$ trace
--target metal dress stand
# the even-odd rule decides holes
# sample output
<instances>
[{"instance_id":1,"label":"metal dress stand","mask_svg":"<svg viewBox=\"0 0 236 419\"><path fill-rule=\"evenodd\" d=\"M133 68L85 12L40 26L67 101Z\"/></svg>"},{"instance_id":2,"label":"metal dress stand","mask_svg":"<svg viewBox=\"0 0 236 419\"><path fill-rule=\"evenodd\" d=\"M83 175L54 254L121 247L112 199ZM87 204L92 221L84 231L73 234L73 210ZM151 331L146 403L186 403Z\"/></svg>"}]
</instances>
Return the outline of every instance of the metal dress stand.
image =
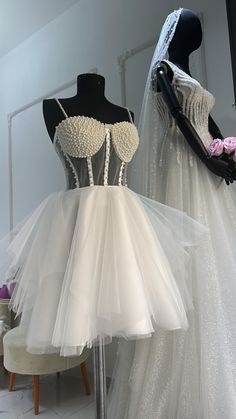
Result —
<instances>
[{"instance_id":1,"label":"metal dress stand","mask_svg":"<svg viewBox=\"0 0 236 419\"><path fill-rule=\"evenodd\" d=\"M105 351L104 338L100 336L97 340L97 344L93 346L94 366L94 383L95 405L95 419L107 419L107 408L106 397L107 393L106 386L106 374L105 355Z\"/></svg>"}]
</instances>

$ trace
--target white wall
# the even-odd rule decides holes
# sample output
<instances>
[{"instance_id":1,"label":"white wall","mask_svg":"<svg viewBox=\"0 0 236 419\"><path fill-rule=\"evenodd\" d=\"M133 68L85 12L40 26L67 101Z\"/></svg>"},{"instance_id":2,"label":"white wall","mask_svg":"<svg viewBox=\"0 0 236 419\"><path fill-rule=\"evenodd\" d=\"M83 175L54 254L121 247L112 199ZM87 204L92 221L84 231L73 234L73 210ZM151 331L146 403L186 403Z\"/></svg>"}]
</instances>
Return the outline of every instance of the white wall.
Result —
<instances>
[{"instance_id":1,"label":"white wall","mask_svg":"<svg viewBox=\"0 0 236 419\"><path fill-rule=\"evenodd\" d=\"M232 106L234 101L233 94L233 84L230 57L230 53L228 33L227 23L226 6L224 0L190 0L192 1L182 0L183 7L192 8L203 12L205 54L208 82L208 90L216 97L216 103L212 113L213 116L222 129L223 134L228 135L236 135L236 113Z\"/></svg>"},{"instance_id":2,"label":"white wall","mask_svg":"<svg viewBox=\"0 0 236 419\"><path fill-rule=\"evenodd\" d=\"M106 94L109 99L119 104L121 99L119 69L117 63L117 56L155 37L157 38L163 21L168 13L179 6L179 1L171 0L82 0L32 36L0 60L0 195L1 199L0 214L0 237L9 230L9 203L8 199L9 189L7 123L7 115L20 107L55 88L92 68L97 67L100 74L106 77ZM63 171L51 144L45 129L40 104L13 119L12 133L13 137L13 172L14 224L18 221L36 206L50 192L64 187L64 178ZM182 6L202 12L204 17L206 62L209 89L215 94L217 101L213 114L226 134L236 134L235 113L231 107L233 100L233 91L224 0L182 0ZM147 55L141 72L133 66L133 91L135 99L135 110L142 92L152 50L151 48ZM73 89L69 89L61 95L73 95ZM130 104L132 105L132 91L129 91ZM135 79L137 83L137 93L135 89Z\"/></svg>"},{"instance_id":3,"label":"white wall","mask_svg":"<svg viewBox=\"0 0 236 419\"><path fill-rule=\"evenodd\" d=\"M106 77L106 94L113 102L121 103L119 69L117 63L117 56L158 35L162 23L166 15L180 4L174 0L131 0L127 1L123 0L81 0L80 2L36 33L0 60L0 132L1 136L0 175L1 210L0 217L0 236L9 229L8 182L7 114L73 78L78 74L95 67ZM14 203L14 222L18 221L24 216L51 191L63 187L63 172L51 146L50 141L45 130L40 105L13 119L13 181ZM229 48L224 0L213 1L193 0L184 0L181 5L203 13L205 33L204 37L208 78L208 87L218 99L213 114L226 134L232 134L235 127L235 114L231 106L233 102L233 91L229 55ZM140 86L140 78L145 78L145 70L140 77L138 70L132 74L135 87L135 75L138 83L137 91L133 90L133 96L136 102L140 102L143 86ZM149 59L147 55L144 68L148 67ZM43 159L44 171L41 170ZM151 55L152 49L147 53ZM215 45L220 46L216 50ZM132 90L128 96L132 96Z\"/></svg>"},{"instance_id":4,"label":"white wall","mask_svg":"<svg viewBox=\"0 0 236 419\"><path fill-rule=\"evenodd\" d=\"M0 219L0 236L9 229L8 187L7 154L7 114L28 102L75 77L79 73L85 72L94 67L98 67L100 73L105 76L107 96L115 102L120 102L120 90L119 75L116 57L124 51L137 45L157 33L157 27L166 14L166 9L157 14L159 19L153 19L153 12L156 8L155 1L150 1L150 8L146 8L144 2L134 0L127 2L123 0L118 2L106 0L81 0L78 4L36 33L0 60L0 105L1 159L0 164L1 194L2 199ZM50 142L43 126L41 110L38 106L38 120L41 121L42 130L40 131L31 126L31 112L27 112L16 118L12 123L17 125L18 118L28 121L29 128L28 133L25 125L24 131L14 129L13 148L14 163L13 170L13 186L14 192L20 186L18 180L22 181L22 190L28 190L28 197L20 200L20 191L14 193L14 221L16 222L25 215L45 196L51 191L61 187L61 176L57 186L52 179L57 160L49 146ZM42 149L30 157L24 154L24 150L32 146L33 142L38 142L37 147ZM38 180L46 189L41 188L36 200L35 179L38 175ZM44 164L44 171L39 171L43 161L38 160L37 155L43 155L50 160ZM33 171L34 183L28 174Z\"/></svg>"}]
</instances>

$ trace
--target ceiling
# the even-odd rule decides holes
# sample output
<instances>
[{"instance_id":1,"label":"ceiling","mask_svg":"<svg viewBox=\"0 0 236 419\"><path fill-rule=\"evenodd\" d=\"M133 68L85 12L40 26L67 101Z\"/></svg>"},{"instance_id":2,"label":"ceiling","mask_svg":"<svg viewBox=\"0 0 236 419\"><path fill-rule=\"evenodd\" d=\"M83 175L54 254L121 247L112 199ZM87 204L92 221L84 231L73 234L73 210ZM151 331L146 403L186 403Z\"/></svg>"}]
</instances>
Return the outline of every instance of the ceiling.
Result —
<instances>
[{"instance_id":1,"label":"ceiling","mask_svg":"<svg viewBox=\"0 0 236 419\"><path fill-rule=\"evenodd\" d=\"M8 52L44 26L49 22L64 12L80 0L0 0L0 56L2 56Z\"/></svg>"}]
</instances>

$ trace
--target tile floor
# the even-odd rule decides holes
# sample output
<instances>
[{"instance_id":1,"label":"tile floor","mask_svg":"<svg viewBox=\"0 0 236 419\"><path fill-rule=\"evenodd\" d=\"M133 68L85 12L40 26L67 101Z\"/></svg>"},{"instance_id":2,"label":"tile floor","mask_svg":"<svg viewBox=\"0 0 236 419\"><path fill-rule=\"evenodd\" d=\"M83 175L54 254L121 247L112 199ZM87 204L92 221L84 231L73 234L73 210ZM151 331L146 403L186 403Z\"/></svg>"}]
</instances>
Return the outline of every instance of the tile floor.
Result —
<instances>
[{"instance_id":1,"label":"tile floor","mask_svg":"<svg viewBox=\"0 0 236 419\"><path fill-rule=\"evenodd\" d=\"M3 376L1 370L0 385L0 419L31 419L35 418L44 419L94 419L95 416L94 411L93 395L89 396L85 395L79 367L68 371L62 372L58 380L57 375L42 376L40 382L40 409L39 416L34 416L33 401L33 386L31 377L16 375L14 387L14 391L10 393L7 388L8 380L8 376ZM92 384L92 376L90 378Z\"/></svg>"}]
</instances>

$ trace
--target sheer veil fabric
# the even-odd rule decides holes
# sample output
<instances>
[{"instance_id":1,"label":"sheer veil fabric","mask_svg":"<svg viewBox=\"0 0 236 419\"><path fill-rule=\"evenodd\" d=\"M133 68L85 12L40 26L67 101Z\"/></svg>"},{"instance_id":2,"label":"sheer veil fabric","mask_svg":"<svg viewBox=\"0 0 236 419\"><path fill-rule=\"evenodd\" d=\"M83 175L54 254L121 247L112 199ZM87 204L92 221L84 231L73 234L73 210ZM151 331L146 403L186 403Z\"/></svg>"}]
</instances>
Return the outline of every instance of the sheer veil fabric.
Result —
<instances>
[{"instance_id":1,"label":"sheer veil fabric","mask_svg":"<svg viewBox=\"0 0 236 419\"><path fill-rule=\"evenodd\" d=\"M118 419L236 419L236 294L236 259L235 248L236 226L236 200L231 188L222 182L208 170L196 156L181 133L166 106L161 93L156 93L154 88L156 64L163 60L173 37L181 13L181 8L167 16L151 63L144 95L139 126L141 145L131 166L130 185L135 191L181 210L207 226L209 230L209 236L205 238L194 257L189 285L193 298L194 309L189 315L189 329L185 332L181 331L167 332L160 329L155 336L135 343L120 340L117 360L109 396L109 418ZM208 130L208 116L214 104L214 97L200 85L197 81L168 61L174 75L172 86L185 112L207 147L212 137Z\"/></svg>"},{"instance_id":2,"label":"sheer veil fabric","mask_svg":"<svg viewBox=\"0 0 236 419\"><path fill-rule=\"evenodd\" d=\"M155 105L155 96L154 94L156 82L156 67L165 59L170 44L173 37L181 14L182 8L181 8L168 15L162 28L158 42L153 55L149 71L145 88L139 121L139 125L140 143L138 151L130 166L131 169L129 178L130 186L136 191L152 199L157 199L156 189L158 186L158 182L156 182L156 157L159 153L161 145L160 139L162 138L163 126L161 115L159 114Z\"/></svg>"}]
</instances>

